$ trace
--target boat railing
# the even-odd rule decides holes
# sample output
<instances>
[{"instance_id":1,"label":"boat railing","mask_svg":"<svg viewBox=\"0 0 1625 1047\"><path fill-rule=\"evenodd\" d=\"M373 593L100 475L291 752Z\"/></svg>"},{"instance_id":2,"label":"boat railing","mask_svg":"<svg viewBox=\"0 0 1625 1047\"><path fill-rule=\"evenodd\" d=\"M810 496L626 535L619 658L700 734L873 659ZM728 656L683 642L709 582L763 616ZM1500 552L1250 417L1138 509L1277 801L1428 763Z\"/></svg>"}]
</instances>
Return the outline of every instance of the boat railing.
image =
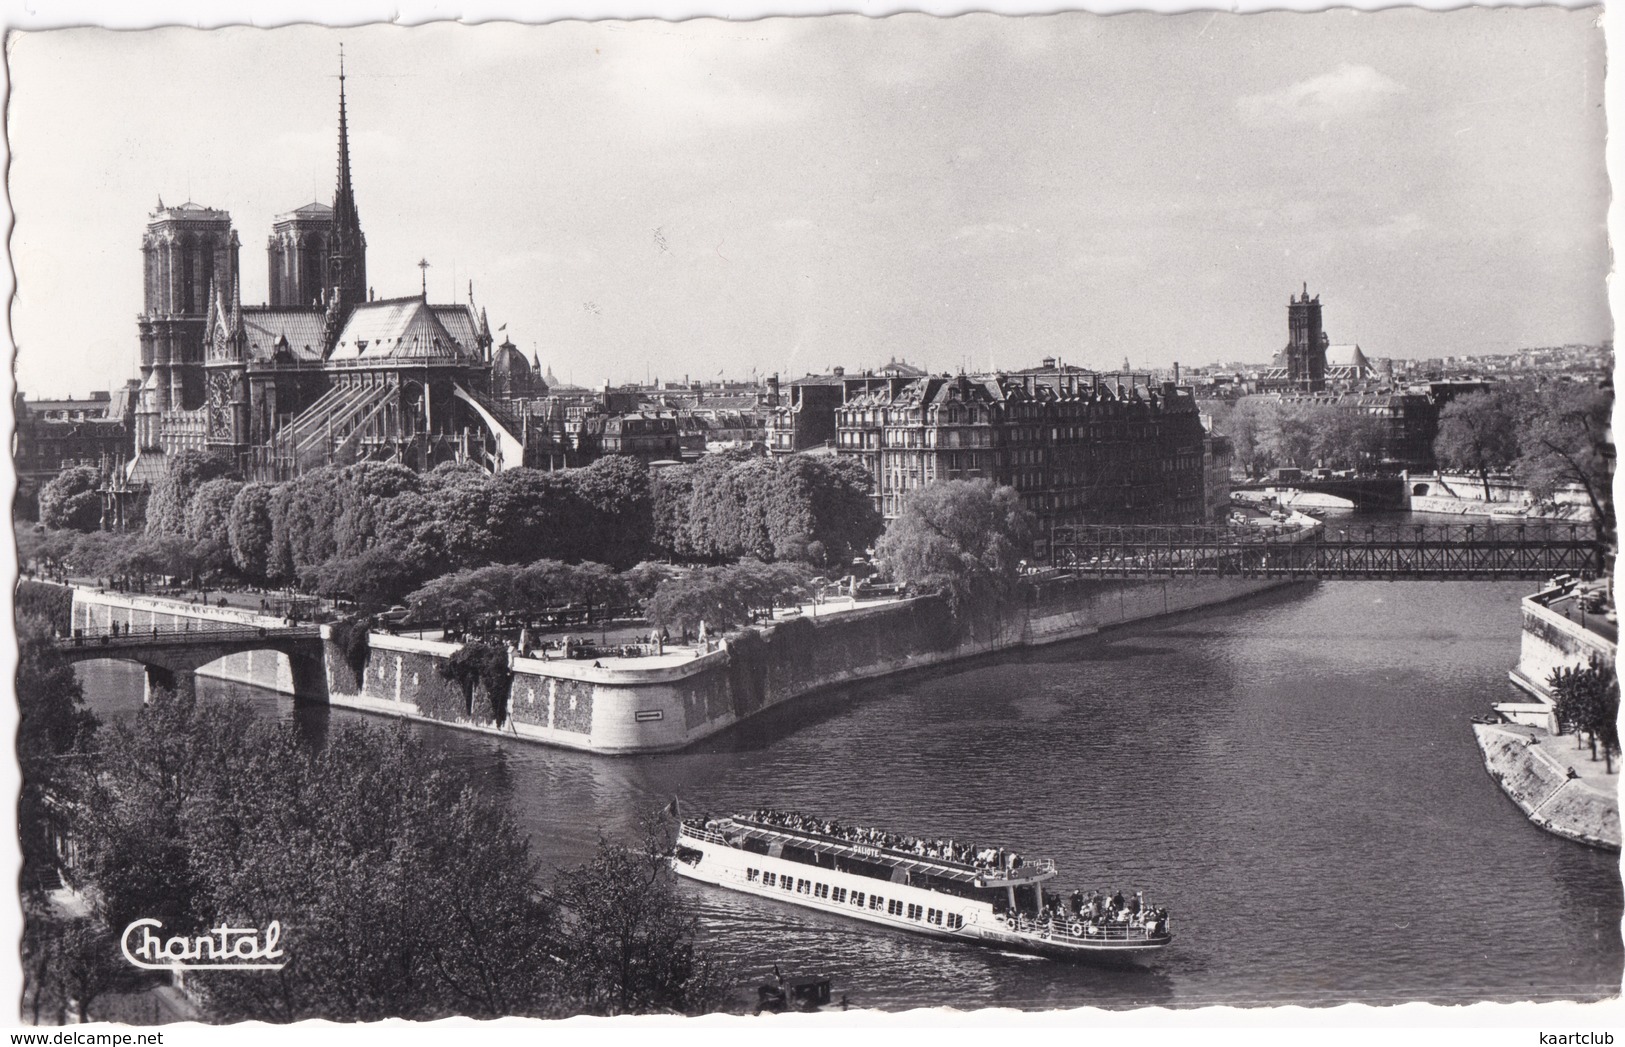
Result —
<instances>
[{"instance_id":1,"label":"boat railing","mask_svg":"<svg viewBox=\"0 0 1625 1047\"><path fill-rule=\"evenodd\" d=\"M721 834L705 829L694 827L686 823L680 823L679 836L720 844L728 844L727 839Z\"/></svg>"},{"instance_id":2,"label":"boat railing","mask_svg":"<svg viewBox=\"0 0 1625 1047\"><path fill-rule=\"evenodd\" d=\"M1097 921L1094 930L1090 931L1089 922L1080 918L1054 920L1048 923L1036 921L1030 917L1023 916L1017 921L1006 919L1002 922L1003 929L1016 933L1084 941L1133 941L1156 940L1145 923L1106 921Z\"/></svg>"}]
</instances>

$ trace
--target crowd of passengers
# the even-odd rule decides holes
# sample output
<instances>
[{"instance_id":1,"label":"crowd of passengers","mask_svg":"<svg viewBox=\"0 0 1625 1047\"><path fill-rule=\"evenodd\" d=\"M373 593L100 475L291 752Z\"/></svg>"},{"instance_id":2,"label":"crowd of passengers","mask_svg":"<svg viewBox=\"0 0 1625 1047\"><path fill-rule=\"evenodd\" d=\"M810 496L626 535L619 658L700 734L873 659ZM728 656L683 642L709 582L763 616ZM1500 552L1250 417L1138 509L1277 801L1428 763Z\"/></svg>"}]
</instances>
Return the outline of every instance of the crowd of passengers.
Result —
<instances>
[{"instance_id":1,"label":"crowd of passengers","mask_svg":"<svg viewBox=\"0 0 1625 1047\"><path fill-rule=\"evenodd\" d=\"M1147 906L1141 891L1128 898L1119 890L1108 893L1097 891L1085 896L1082 891L1074 891L1067 899L1045 891L1042 906L1036 917L1026 912L1017 914L1016 921L1022 929L1035 928L1042 931L1054 928L1085 936L1120 936L1125 929L1143 929L1148 937L1164 937L1169 934L1167 908ZM1002 919L1010 919L1008 906L995 905L995 914Z\"/></svg>"},{"instance_id":2,"label":"crowd of passengers","mask_svg":"<svg viewBox=\"0 0 1625 1047\"><path fill-rule=\"evenodd\" d=\"M1022 856L1002 848L981 847L948 839L926 840L870 828L846 826L836 822L796 812L784 812L768 808L760 808L740 819L765 826L797 830L860 845L875 847L931 860L956 863L983 871L1009 871L1021 868L1024 863Z\"/></svg>"}]
</instances>

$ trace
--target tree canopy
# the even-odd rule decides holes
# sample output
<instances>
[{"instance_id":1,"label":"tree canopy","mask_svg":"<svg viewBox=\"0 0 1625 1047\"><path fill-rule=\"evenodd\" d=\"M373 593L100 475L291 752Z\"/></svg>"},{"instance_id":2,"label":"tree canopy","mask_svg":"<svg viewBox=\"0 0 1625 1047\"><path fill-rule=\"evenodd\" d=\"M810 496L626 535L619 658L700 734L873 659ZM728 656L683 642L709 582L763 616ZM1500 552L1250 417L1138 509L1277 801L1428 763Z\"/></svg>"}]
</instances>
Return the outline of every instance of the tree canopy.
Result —
<instances>
[{"instance_id":1,"label":"tree canopy","mask_svg":"<svg viewBox=\"0 0 1625 1047\"><path fill-rule=\"evenodd\" d=\"M1519 410L1514 397L1505 391L1474 392L1458 397L1446 404L1440 414L1438 431L1434 444L1434 455L1442 466L1472 473L1480 478L1486 502L1491 499L1489 473L1508 469L1519 455Z\"/></svg>"},{"instance_id":2,"label":"tree canopy","mask_svg":"<svg viewBox=\"0 0 1625 1047\"><path fill-rule=\"evenodd\" d=\"M1600 743L1610 774L1612 770L1612 759L1620 750L1617 720L1619 712L1619 684L1613 667L1596 658L1589 665L1582 667L1561 667L1553 671L1548 682L1555 699L1555 712L1561 728L1589 735L1593 759L1597 758L1597 749Z\"/></svg>"},{"instance_id":3,"label":"tree canopy","mask_svg":"<svg viewBox=\"0 0 1625 1047\"><path fill-rule=\"evenodd\" d=\"M702 1010L720 1006L722 977L701 948L687 908L653 866L633 866L625 850L604 843L592 864L560 875L552 894L503 796L474 781L465 764L421 743L405 728L335 723L315 742L290 721L258 718L245 703L209 702L163 693L122 725L94 775L95 801L81 807L86 876L102 927L122 927L137 916L161 919L167 934L194 934L215 926L261 927L276 918L287 963L281 971L193 971L210 1020L380 1019ZM639 873L605 883L601 869Z\"/></svg>"},{"instance_id":4,"label":"tree canopy","mask_svg":"<svg viewBox=\"0 0 1625 1047\"><path fill-rule=\"evenodd\" d=\"M999 486L988 480L935 481L910 493L876 547L876 560L896 580L921 589L940 591L948 597L956 615L972 601L998 601L1006 598L1018 581L1020 564L1031 548L1034 524L1032 514L1022 506L1018 493L1010 486Z\"/></svg>"},{"instance_id":5,"label":"tree canopy","mask_svg":"<svg viewBox=\"0 0 1625 1047\"><path fill-rule=\"evenodd\" d=\"M86 466L75 466L63 470L42 488L39 495L39 507L40 521L50 528L83 531L91 531L99 528L101 519L100 474L96 469Z\"/></svg>"}]
</instances>

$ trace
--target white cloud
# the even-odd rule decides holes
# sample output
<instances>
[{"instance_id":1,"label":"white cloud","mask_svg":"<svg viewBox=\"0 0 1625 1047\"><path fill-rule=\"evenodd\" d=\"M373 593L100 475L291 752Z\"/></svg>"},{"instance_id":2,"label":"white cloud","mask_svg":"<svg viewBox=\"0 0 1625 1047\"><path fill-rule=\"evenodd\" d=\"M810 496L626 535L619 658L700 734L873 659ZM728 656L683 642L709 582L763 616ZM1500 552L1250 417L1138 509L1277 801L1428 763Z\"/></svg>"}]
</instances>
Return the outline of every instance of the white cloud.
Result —
<instances>
[{"instance_id":1,"label":"white cloud","mask_svg":"<svg viewBox=\"0 0 1625 1047\"><path fill-rule=\"evenodd\" d=\"M1405 92L1406 88L1370 66L1343 63L1334 71L1299 82L1273 92L1244 96L1237 101L1237 109L1243 119L1254 124L1293 123L1321 123L1334 118L1364 115L1375 111L1394 95Z\"/></svg>"}]
</instances>

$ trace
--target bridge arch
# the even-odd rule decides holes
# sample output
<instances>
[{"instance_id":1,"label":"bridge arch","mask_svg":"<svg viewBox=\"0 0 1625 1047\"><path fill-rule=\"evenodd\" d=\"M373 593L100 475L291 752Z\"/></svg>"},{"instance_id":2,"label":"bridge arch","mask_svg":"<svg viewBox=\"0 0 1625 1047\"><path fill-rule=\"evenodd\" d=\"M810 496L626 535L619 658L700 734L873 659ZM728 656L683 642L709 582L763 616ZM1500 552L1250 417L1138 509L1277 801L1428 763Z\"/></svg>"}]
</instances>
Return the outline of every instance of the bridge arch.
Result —
<instances>
[{"instance_id":1,"label":"bridge arch","mask_svg":"<svg viewBox=\"0 0 1625 1047\"><path fill-rule=\"evenodd\" d=\"M217 629L175 629L127 630L116 633L76 629L73 636L57 640L56 649L69 663L97 660L113 660L137 663L144 668L148 700L154 689L195 690L195 674L201 667L231 655L259 651L281 653L289 659L295 700L326 701L328 695L325 644L319 627L309 625L278 628L255 626Z\"/></svg>"}]
</instances>

